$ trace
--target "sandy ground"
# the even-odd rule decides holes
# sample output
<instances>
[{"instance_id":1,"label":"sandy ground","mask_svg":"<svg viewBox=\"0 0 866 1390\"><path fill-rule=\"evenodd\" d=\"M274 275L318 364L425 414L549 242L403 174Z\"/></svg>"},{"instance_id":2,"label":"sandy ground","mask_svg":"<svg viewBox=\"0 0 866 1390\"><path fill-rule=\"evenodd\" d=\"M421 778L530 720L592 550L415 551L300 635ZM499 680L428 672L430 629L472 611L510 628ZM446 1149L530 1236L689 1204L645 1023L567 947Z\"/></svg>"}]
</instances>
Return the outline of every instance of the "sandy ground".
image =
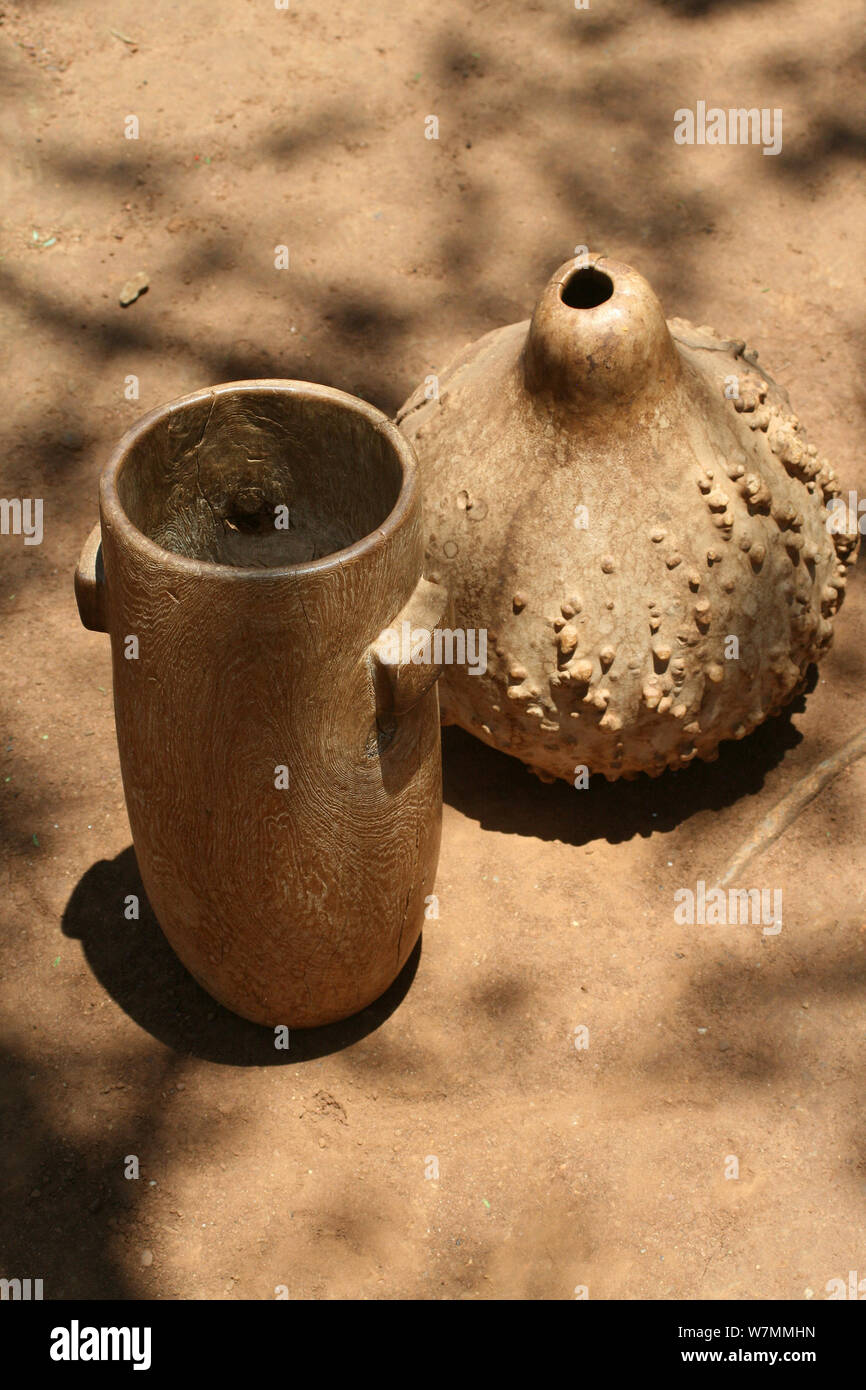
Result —
<instances>
[{"instance_id":1,"label":"sandy ground","mask_svg":"<svg viewBox=\"0 0 866 1390\"><path fill-rule=\"evenodd\" d=\"M636 265L657 288L667 311L745 338L787 387L804 425L850 487L866 488L860 440L863 369L862 11L848 3L598 0L580 12L568 0L374 3L244 0L90 3L0 3L0 80L3 92L0 246L3 496L44 497L44 543L1 536L3 1083L0 1274L44 1278L45 1298L273 1298L279 1285L293 1298L572 1298L580 1285L595 1299L825 1298L827 1281L865 1270L866 1126L863 1115L866 908L862 852L866 761L840 775L754 867L753 883L784 889L784 928L675 926L672 890L718 870L781 795L864 724L864 594L857 571L813 695L706 767L582 792L538 783L518 763L448 731L439 917L390 994L355 1020L293 1038L289 1054L211 1002L177 964L149 913L126 923L122 901L138 884L114 743L108 640L79 627L70 582L79 547L96 517L96 480L110 444L146 409L203 385L252 376L302 377L343 387L393 412L421 378L481 332L528 315L547 275L581 243ZM697 102L783 108L784 152L674 145L673 110ZM126 310L117 303L122 283L144 269L151 288ZM290 248L289 271L274 269L274 246ZM426 115L439 116L440 140L424 139ZM124 1178L125 1156L139 1157L139 1180ZM127 116L138 116L139 139L123 138Z\"/></svg>"}]
</instances>

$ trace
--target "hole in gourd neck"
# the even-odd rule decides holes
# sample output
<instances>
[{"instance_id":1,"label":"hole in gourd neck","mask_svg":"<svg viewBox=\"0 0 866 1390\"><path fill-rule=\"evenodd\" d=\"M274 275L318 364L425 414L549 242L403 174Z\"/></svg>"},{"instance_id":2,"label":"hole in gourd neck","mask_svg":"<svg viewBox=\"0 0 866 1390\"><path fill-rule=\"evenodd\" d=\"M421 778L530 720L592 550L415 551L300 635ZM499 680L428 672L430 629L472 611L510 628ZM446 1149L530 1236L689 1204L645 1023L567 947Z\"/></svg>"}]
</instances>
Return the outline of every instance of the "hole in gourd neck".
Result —
<instances>
[{"instance_id":1,"label":"hole in gourd neck","mask_svg":"<svg viewBox=\"0 0 866 1390\"><path fill-rule=\"evenodd\" d=\"M563 303L569 307L579 309L587 309L596 307L607 301L613 293L613 282L607 274L593 267L586 267L575 271L561 287L560 295Z\"/></svg>"}]
</instances>

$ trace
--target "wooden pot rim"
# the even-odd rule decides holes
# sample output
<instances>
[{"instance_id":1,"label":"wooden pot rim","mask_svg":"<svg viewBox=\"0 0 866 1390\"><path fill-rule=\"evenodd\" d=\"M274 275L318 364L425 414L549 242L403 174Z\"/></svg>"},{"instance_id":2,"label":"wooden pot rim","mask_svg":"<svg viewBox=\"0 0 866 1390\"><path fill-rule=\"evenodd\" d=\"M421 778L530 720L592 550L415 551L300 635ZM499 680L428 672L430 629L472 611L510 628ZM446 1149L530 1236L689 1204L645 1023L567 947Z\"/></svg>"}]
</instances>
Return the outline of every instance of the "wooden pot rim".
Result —
<instances>
[{"instance_id":1,"label":"wooden pot rim","mask_svg":"<svg viewBox=\"0 0 866 1390\"><path fill-rule=\"evenodd\" d=\"M221 384L179 397L145 414L124 433L112 452L100 477L99 489L101 518L119 535L162 566L169 566L190 575L263 581L289 575L302 577L322 574L360 560L381 548L417 510L419 488L416 462L413 447L384 413L360 398L338 389L307 381L284 379L250 379ZM126 514L117 492L117 482L128 455L139 439L171 414L214 396L261 393L327 402L363 417L391 446L401 467L402 479L399 494L392 509L375 530L346 547L315 560L280 566L244 567L188 557L162 547L141 531Z\"/></svg>"}]
</instances>

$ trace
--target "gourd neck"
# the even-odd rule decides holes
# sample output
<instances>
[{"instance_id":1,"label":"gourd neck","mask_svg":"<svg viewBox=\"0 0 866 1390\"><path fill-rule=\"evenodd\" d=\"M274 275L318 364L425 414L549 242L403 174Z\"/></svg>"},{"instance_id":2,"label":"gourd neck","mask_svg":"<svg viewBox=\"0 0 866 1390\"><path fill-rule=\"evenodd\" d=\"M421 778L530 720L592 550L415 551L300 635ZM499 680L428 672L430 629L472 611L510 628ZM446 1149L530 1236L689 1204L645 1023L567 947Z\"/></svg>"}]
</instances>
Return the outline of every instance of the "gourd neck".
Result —
<instances>
[{"instance_id":1,"label":"gourd neck","mask_svg":"<svg viewBox=\"0 0 866 1390\"><path fill-rule=\"evenodd\" d=\"M581 410L608 403L621 406L638 396L658 397L668 391L680 373L680 359L669 332L661 306L646 280L629 266L603 257L591 256L562 264L545 287L532 316L523 354L524 381L529 392L552 398L554 404Z\"/></svg>"}]
</instances>

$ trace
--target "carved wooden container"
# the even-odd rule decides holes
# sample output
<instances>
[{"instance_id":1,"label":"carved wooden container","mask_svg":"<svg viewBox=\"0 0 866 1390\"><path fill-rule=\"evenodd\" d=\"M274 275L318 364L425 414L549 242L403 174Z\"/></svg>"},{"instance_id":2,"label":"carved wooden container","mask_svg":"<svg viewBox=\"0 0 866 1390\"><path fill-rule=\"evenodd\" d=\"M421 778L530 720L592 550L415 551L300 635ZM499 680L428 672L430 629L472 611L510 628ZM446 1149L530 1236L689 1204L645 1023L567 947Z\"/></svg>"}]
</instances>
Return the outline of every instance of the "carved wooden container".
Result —
<instances>
[{"instance_id":1,"label":"carved wooden container","mask_svg":"<svg viewBox=\"0 0 866 1390\"><path fill-rule=\"evenodd\" d=\"M321 386L289 381L248 381L198 392L149 413L123 437L100 478L100 523L86 544L76 574L76 593L84 626L111 634L117 733L126 799L142 879L155 914L182 962L214 997L238 1014L262 1024L306 1027L341 1019L371 1003L394 980L418 938L436 870L441 826L441 767L436 665L384 663L378 636L390 624L434 627L445 615L445 591L421 578L423 551L420 499L412 448L380 412L349 395Z\"/></svg>"}]
</instances>

